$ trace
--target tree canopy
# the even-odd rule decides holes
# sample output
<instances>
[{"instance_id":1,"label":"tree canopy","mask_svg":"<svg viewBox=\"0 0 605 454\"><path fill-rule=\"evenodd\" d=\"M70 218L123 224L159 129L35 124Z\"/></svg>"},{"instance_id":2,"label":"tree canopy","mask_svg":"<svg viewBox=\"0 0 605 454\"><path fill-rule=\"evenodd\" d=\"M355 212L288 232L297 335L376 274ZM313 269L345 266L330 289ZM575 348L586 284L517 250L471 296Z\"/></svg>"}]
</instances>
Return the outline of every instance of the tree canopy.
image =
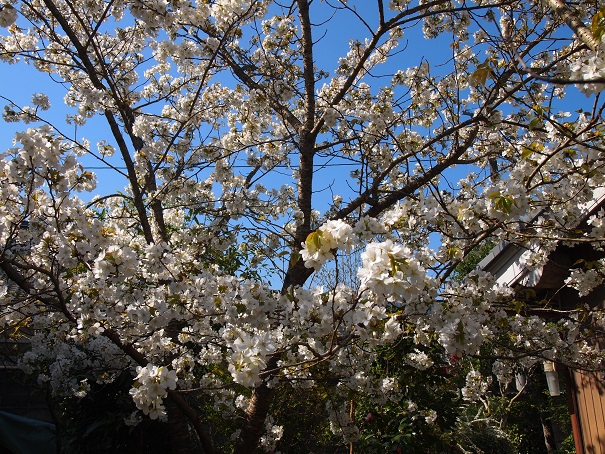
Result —
<instances>
[{"instance_id":1,"label":"tree canopy","mask_svg":"<svg viewBox=\"0 0 605 454\"><path fill-rule=\"evenodd\" d=\"M403 1L117 0L4 0L0 5L0 57L5 71L29 67L48 75L48 87L35 87L29 106L12 102L11 87L1 87L5 121L27 123L0 161L0 268L4 274L0 303L4 333L28 338L32 345L21 364L58 393L83 397L94 383L110 383L130 373L130 395L139 410L128 418L133 425L142 417L171 420L172 410L187 418L204 452L211 453L233 434L216 435L208 423L208 406L236 424L234 451L273 450L283 430L270 416L285 388L323 391L332 429L347 442L357 440L360 423L343 403L354 392L383 403L400 399L401 383L384 369L374 375L377 350L405 340L409 363L423 371L433 363L421 349L438 345L446 359L477 355L487 343L494 348L494 373L505 384L516 368L528 368L545 359L588 369L600 368L602 357L591 341L601 332L601 307L559 308L547 299L520 308L514 293L480 270L451 280L458 264L476 248L504 241L524 247L525 266L539 268L558 244L589 244L600 250L605 241L604 212L598 212L578 228L605 181L605 136L603 114L605 10L595 2L550 0ZM584 296L602 282L604 261L598 259L577 265L566 284ZM337 275L335 261L354 250L363 250L356 283ZM310 277L322 267L335 270L334 284L315 286ZM64 94L66 118L58 118L49 90ZM461 395L482 393L482 374L474 374ZM110 171L121 186L107 182ZM98 177L91 167L104 167Z\"/></svg>"}]
</instances>

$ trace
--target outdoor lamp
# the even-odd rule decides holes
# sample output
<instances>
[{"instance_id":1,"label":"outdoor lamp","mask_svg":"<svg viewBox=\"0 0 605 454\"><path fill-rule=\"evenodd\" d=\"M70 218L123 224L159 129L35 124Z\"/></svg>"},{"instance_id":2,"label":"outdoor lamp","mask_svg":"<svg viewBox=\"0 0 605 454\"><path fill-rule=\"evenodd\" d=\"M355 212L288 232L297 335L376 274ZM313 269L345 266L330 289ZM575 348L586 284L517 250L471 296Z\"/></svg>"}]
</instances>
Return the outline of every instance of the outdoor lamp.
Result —
<instances>
[{"instance_id":1,"label":"outdoor lamp","mask_svg":"<svg viewBox=\"0 0 605 454\"><path fill-rule=\"evenodd\" d=\"M556 371L554 362L550 361L544 361L544 371L546 375L549 392L551 396L560 396L560 391L558 375Z\"/></svg>"},{"instance_id":2,"label":"outdoor lamp","mask_svg":"<svg viewBox=\"0 0 605 454\"><path fill-rule=\"evenodd\" d=\"M518 392L521 392L524 388L526 384L526 377L524 373L518 372L515 376L515 385Z\"/></svg>"}]
</instances>

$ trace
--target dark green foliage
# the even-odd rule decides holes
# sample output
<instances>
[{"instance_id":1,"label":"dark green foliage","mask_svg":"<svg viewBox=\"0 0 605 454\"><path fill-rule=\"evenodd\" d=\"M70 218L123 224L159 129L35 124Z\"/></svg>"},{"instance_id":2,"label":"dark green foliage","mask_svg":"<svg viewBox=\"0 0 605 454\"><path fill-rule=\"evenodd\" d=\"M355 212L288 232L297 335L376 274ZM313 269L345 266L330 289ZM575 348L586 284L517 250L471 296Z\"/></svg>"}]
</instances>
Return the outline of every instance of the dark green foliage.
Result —
<instances>
[{"instance_id":1,"label":"dark green foliage","mask_svg":"<svg viewBox=\"0 0 605 454\"><path fill-rule=\"evenodd\" d=\"M546 424L557 428L563 437L571 440L571 445L575 454L571 425L567 403L567 396L563 394L553 397L548 394L546 381L543 373L538 368L528 379L528 384L523 393L503 416L506 422L505 430L514 443L518 454L547 454L542 424ZM564 375L559 375L561 389L565 390ZM559 452L559 454L569 452L564 446Z\"/></svg>"},{"instance_id":2,"label":"dark green foliage","mask_svg":"<svg viewBox=\"0 0 605 454\"><path fill-rule=\"evenodd\" d=\"M467 254L464 258L456 267L452 275L452 279L457 282L462 282L465 276L466 276L475 269L482 259L486 257L496 244L493 240L484 240Z\"/></svg>"},{"instance_id":3,"label":"dark green foliage","mask_svg":"<svg viewBox=\"0 0 605 454\"><path fill-rule=\"evenodd\" d=\"M278 445L278 451L284 454L334 454L348 452L342 444L341 440L330 431L328 416L325 403L329 395L325 388L317 387L307 389L293 388L286 385L280 389L277 393L273 410L274 419L276 424L284 427L284 434Z\"/></svg>"},{"instance_id":4,"label":"dark green foliage","mask_svg":"<svg viewBox=\"0 0 605 454\"><path fill-rule=\"evenodd\" d=\"M62 410L61 419L58 427L62 454L105 454L109 452L113 453L136 454L164 454L169 451L170 443L167 424L145 418L140 424L134 427L127 426L124 421L136 408L128 393L132 383L132 377L128 374L122 374L115 382L106 384L91 384L91 390L87 395L79 399L75 398L66 399L61 402Z\"/></svg>"},{"instance_id":5,"label":"dark green foliage","mask_svg":"<svg viewBox=\"0 0 605 454\"><path fill-rule=\"evenodd\" d=\"M423 371L414 368L406 363L406 355L414 350L414 346L411 339L404 339L390 348L381 349L372 372L378 375L398 377L402 395L400 401L376 405L370 400L361 398L357 407L357 419L361 422L362 435L358 445L359 452L376 453L401 452L414 454L455 452L450 435L455 428L461 399L457 392L458 383L455 377L458 366L447 358L439 347L424 349L434 362L433 366ZM434 424L428 424L420 411L437 410L438 417Z\"/></svg>"}]
</instances>

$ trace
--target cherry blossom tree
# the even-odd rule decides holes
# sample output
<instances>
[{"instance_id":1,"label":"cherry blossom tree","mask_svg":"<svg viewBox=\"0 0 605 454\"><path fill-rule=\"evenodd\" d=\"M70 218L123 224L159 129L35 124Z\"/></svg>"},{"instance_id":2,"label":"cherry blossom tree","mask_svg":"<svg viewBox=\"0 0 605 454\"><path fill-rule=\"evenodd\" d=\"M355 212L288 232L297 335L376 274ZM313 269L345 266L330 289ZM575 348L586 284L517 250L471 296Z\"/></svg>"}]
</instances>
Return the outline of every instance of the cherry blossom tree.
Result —
<instances>
[{"instance_id":1,"label":"cherry blossom tree","mask_svg":"<svg viewBox=\"0 0 605 454\"><path fill-rule=\"evenodd\" d=\"M560 310L547 302L521 311L511 289L497 285L490 275L476 271L459 282L448 278L462 259L484 241L510 241L526 248L525 265L539 268L558 244L592 244L597 250L605 242L603 211L592 216L586 229L578 230L587 205L605 183L603 113L605 11L594 2L512 0L354 1L168 0L5 0L0 5L2 71L36 68L64 91L67 127L55 114L45 87L36 87L30 106L11 102L10 87L2 87L5 121L28 123L2 155L0 187L0 268L4 274L0 303L4 333L27 336L31 346L20 362L56 393L84 396L91 383L110 382L126 371L132 375L131 396L139 411L127 420L186 418L205 453L217 452L216 437L196 399L211 403L225 417L240 422L233 436L235 452L273 451L283 431L271 410L284 387L327 389L326 408L332 429L347 443L357 440L360 423L344 403L350 393L363 393L381 403L401 398L396 378L371 376L375 350L404 337L417 347L439 344L449 358L476 354L485 342L498 346L494 374L505 383L517 363L525 367L545 359L584 368L600 368L601 356L589 339L601 330L603 313L591 306ZM357 285L313 286L311 275L359 247L362 251ZM567 284L585 295L603 281L602 260L572 274ZM122 186L106 185L108 168ZM101 179L90 168L104 166ZM426 367L415 348L418 368Z\"/></svg>"}]
</instances>

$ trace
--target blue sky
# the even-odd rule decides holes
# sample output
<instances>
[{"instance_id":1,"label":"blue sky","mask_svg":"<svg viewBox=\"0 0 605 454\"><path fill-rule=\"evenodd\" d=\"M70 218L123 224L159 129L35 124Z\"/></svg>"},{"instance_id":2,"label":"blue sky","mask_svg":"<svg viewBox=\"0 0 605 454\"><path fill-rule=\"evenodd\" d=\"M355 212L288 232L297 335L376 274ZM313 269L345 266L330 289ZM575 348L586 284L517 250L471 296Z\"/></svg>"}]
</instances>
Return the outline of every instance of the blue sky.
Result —
<instances>
[{"instance_id":1,"label":"blue sky","mask_svg":"<svg viewBox=\"0 0 605 454\"><path fill-rule=\"evenodd\" d=\"M91 146L95 149L97 141L105 139L113 142L103 117L92 121L80 128L65 124L65 116L72 111L62 102L67 88L50 80L48 74L39 72L29 65L22 64L8 65L0 63L0 94L21 106L29 105L32 94L42 92L49 95L52 106L51 110L42 114L66 135L80 140L84 137L91 142ZM399 69L406 69L420 64L425 56L431 60L432 71L440 72L447 71L447 66L441 67L435 65L435 61L443 62L451 57L450 36L446 34L434 40L425 40L422 36L422 28L420 24L405 32L400 48L406 50L391 62L380 66L374 71L375 75L393 73ZM346 55L349 49L349 40L356 38L362 40L369 36L368 30L350 14L336 21L327 23L315 30L315 38L320 40L316 57L317 66L332 73L337 65L339 57ZM332 184L335 193L344 192L350 195L352 191L347 185L348 169L335 171L331 168L321 171L316 179L316 186L315 207L324 210L332 198ZM104 195L121 190L127 181L92 157L83 157L82 164L97 174L98 188L91 194L81 195L86 200L90 200L94 194ZM0 149L4 150L11 147L14 133L29 127L20 123L14 124L0 122ZM369 23L377 24L377 18L374 7L375 2L364 1L355 3L364 6L363 16ZM282 184L292 184L292 177L285 168L282 176L272 176L270 181L262 181L268 186L278 187ZM571 87L567 87L576 93L572 99L573 104L589 106L586 98ZM455 181L468 172L468 168L450 171ZM314 17L314 22L322 23L329 18L327 10ZM378 87L389 80L377 79ZM439 238L434 238L432 246L436 247L439 243ZM571 111L578 107L569 105L565 107ZM8 101L0 100L0 106L6 105ZM314 5L326 5L323 3L314 3ZM242 174L248 171L244 168Z\"/></svg>"},{"instance_id":2,"label":"blue sky","mask_svg":"<svg viewBox=\"0 0 605 454\"><path fill-rule=\"evenodd\" d=\"M78 140L84 137L90 141L93 150L98 140L111 139L108 129L103 119L91 120L86 126L79 128L65 123L65 115L71 111L62 101L67 89L61 85L51 81L48 74L40 73L31 66L20 63L13 65L0 64L0 95L6 97L20 106L28 105L33 93L43 92L49 95L52 106L51 110L42 114L65 134ZM319 67L332 73L338 62L338 58L347 54L349 40L355 38L362 40L369 35L368 30L350 12L338 18L338 21L325 22L330 16L330 10L312 10L314 23L323 24L314 31L316 39L319 39L316 62ZM378 67L376 73L392 73L396 70L418 65L426 55L432 60L446 61L451 55L450 40L447 34L435 40L423 40L421 26L417 26L410 30L406 30L400 47L407 49L391 63ZM83 164L97 174L99 184L96 193L104 194L122 189L126 181L117 177L114 171L106 169L103 164L89 157L83 160ZM27 127L21 123L13 124L2 122L0 130L0 148L4 150L12 146L14 133ZM374 2L357 2L364 19L371 25L376 25L378 18ZM580 104L586 103L586 99L582 94L573 98ZM324 187L333 179L333 173L327 172ZM432 70L443 71L447 69L432 66ZM313 4L325 9L325 2ZM406 47L406 37L410 39L411 45ZM284 182L291 180L286 175ZM383 81L378 78L378 86Z\"/></svg>"},{"instance_id":3,"label":"blue sky","mask_svg":"<svg viewBox=\"0 0 605 454\"><path fill-rule=\"evenodd\" d=\"M91 147L96 149L96 142L109 137L108 128L102 119L94 119L82 128L66 122L66 115L75 113L73 109L64 104L63 99L67 91L65 87L51 80L48 74L39 72L32 66L21 63L10 65L0 64L4 66L0 72L0 87L10 87L10 90L0 88L0 95L21 107L31 105L32 94L41 93L48 95L51 103L51 110L39 114L66 136L80 140L85 138L91 141ZM92 169L97 175L98 187L92 194L82 196L86 199L90 199L95 193L104 194L123 188L125 182L116 178L115 171L108 169L96 160L86 156L81 159L81 163L87 168ZM28 125L21 123L9 123L0 121L0 149L3 151L14 146L13 141L15 133L38 125L34 123ZM10 104L5 98L0 101L2 108Z\"/></svg>"},{"instance_id":4,"label":"blue sky","mask_svg":"<svg viewBox=\"0 0 605 454\"><path fill-rule=\"evenodd\" d=\"M30 104L31 96L36 93L44 93L48 95L52 106L50 111L42 112L42 116L65 135L79 140L86 137L91 143L91 147L95 150L97 141L107 139L111 142L111 136L103 119L94 119L82 127L66 124L65 116L74 111L63 103L66 88L50 79L49 74L39 72L31 65L20 63L11 65L0 64L0 96L6 98L0 100L2 106L9 104L7 99L22 107ZM327 23L315 32L316 39L320 39L319 46L322 52L317 52L316 59L318 66L330 72L337 66L339 57L346 55L349 48L348 44L350 39L355 38L362 40L368 35L368 30L348 12L349 20L345 18ZM126 181L117 177L114 171L106 169L103 164L90 157L81 162L97 174L98 186L95 193L104 194L122 189ZM13 145L14 133L32 126L19 123L2 123L0 129L0 149L5 150ZM377 23L377 16L374 2L360 2L365 21ZM414 51L406 51L406 66L412 66L419 63L425 49L418 48ZM315 23L322 23L329 18L330 11L312 10L315 14L314 19ZM24 22L22 26L27 26ZM389 68L389 72L394 72Z\"/></svg>"}]
</instances>

